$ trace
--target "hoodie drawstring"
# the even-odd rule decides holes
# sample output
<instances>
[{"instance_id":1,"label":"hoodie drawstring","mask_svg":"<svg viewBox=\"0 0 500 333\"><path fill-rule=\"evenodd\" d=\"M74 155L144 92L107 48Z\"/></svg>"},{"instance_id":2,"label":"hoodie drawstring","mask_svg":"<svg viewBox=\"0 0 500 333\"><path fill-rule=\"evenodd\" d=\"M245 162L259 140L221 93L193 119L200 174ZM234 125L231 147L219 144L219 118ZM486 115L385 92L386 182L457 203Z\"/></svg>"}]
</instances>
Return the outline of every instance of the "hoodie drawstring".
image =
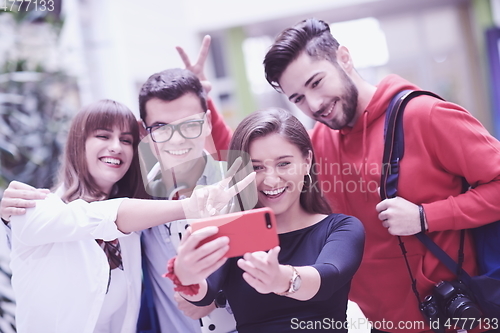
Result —
<instances>
[{"instance_id":1,"label":"hoodie drawstring","mask_svg":"<svg viewBox=\"0 0 500 333\"><path fill-rule=\"evenodd\" d=\"M337 160L339 164L339 166L343 166L342 159L342 152L344 145L343 141L344 137L341 133L339 136L339 147L337 150ZM343 184L340 190L342 194L342 201L344 209L343 213L349 215L353 215L350 213L350 209L348 205L348 201L343 186ZM343 174L342 170L340 170L339 176L341 179L341 183L343 180Z\"/></svg>"},{"instance_id":2,"label":"hoodie drawstring","mask_svg":"<svg viewBox=\"0 0 500 333\"><path fill-rule=\"evenodd\" d=\"M366 182L367 179L367 138L366 140L367 135L368 111L367 113L366 109L363 113L363 122L362 143L362 176ZM367 203L368 199L368 183L366 183L365 196L365 200Z\"/></svg>"}]
</instances>

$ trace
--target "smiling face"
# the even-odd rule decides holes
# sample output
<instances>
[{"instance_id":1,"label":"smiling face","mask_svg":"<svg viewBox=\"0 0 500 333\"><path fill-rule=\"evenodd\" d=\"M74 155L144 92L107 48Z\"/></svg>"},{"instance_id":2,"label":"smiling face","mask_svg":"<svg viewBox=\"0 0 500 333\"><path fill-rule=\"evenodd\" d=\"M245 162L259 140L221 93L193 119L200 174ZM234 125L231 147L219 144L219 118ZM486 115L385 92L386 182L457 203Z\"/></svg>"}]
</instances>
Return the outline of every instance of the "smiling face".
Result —
<instances>
[{"instance_id":1,"label":"smiling face","mask_svg":"<svg viewBox=\"0 0 500 333\"><path fill-rule=\"evenodd\" d=\"M352 126L354 122L357 108L358 91L354 83L340 66L324 59L314 59L303 51L295 60L290 63L281 76L279 82L281 88L291 102L295 104L300 110L308 116L324 124L333 129L340 129L346 126Z\"/></svg>"},{"instance_id":2,"label":"smiling face","mask_svg":"<svg viewBox=\"0 0 500 333\"><path fill-rule=\"evenodd\" d=\"M254 169L257 172L256 179L259 203L264 206L270 207L274 212L276 216L288 212L288 213L296 211L301 208L300 203L300 196L304 183L304 176L307 174L311 164L312 153L310 152L308 156L304 157L299 148L288 141L279 134L274 133L266 136L254 139L250 144L249 151Z\"/></svg>"},{"instance_id":3,"label":"smiling face","mask_svg":"<svg viewBox=\"0 0 500 333\"><path fill-rule=\"evenodd\" d=\"M177 174L184 173L188 173L193 170L194 166L200 163L200 159L203 155L206 138L211 132L210 112L202 109L200 103L199 99L194 93L188 93L172 101L165 101L158 98L154 98L147 101L145 108L146 112L145 122L147 126L153 126L161 124L170 124L174 125L191 120L203 120L201 135L198 138L188 139L184 137L176 130L168 141L155 143L150 137L148 137L151 150L156 157L161 160L164 170L183 165L175 169Z\"/></svg>"},{"instance_id":4,"label":"smiling face","mask_svg":"<svg viewBox=\"0 0 500 333\"><path fill-rule=\"evenodd\" d=\"M129 169L134 155L133 146L133 136L131 132L123 132L116 126L111 129L97 129L87 137L85 144L85 155L89 172L99 189L105 193L109 194L113 185L121 179Z\"/></svg>"}]
</instances>

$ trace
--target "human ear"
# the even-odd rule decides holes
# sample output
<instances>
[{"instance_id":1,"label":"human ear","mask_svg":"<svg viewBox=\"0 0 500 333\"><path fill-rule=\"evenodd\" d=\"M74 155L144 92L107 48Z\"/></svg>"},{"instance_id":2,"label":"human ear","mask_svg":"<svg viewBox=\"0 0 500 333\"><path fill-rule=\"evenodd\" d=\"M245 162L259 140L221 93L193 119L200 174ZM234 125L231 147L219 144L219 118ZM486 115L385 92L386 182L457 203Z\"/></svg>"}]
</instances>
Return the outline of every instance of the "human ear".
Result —
<instances>
[{"instance_id":1,"label":"human ear","mask_svg":"<svg viewBox=\"0 0 500 333\"><path fill-rule=\"evenodd\" d=\"M337 51L337 61L341 68L348 73L352 72L353 66L352 58L348 49L344 46L339 46L338 50Z\"/></svg>"},{"instance_id":2,"label":"human ear","mask_svg":"<svg viewBox=\"0 0 500 333\"><path fill-rule=\"evenodd\" d=\"M305 174L306 176L309 172L310 173L312 166L312 159L313 155L311 150L309 150L307 156L305 158L305 165L306 167Z\"/></svg>"},{"instance_id":3,"label":"human ear","mask_svg":"<svg viewBox=\"0 0 500 333\"><path fill-rule=\"evenodd\" d=\"M138 120L137 123L138 123L139 131L139 137L141 142L149 142L149 136L147 131L145 127L146 127L144 122L142 120Z\"/></svg>"},{"instance_id":4,"label":"human ear","mask_svg":"<svg viewBox=\"0 0 500 333\"><path fill-rule=\"evenodd\" d=\"M205 119L207 126L207 135L210 134L211 134L212 126L212 119L211 110L208 109L205 116L206 120Z\"/></svg>"}]
</instances>

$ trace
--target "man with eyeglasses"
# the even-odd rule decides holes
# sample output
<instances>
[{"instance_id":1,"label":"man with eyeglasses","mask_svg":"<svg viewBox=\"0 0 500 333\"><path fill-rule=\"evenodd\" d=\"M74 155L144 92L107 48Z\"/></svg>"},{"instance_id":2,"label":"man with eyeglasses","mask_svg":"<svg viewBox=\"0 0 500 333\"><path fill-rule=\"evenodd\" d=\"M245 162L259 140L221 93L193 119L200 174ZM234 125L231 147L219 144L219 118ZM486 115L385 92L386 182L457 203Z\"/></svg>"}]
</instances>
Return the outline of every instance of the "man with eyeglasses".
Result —
<instances>
[{"instance_id":1,"label":"man with eyeglasses","mask_svg":"<svg viewBox=\"0 0 500 333\"><path fill-rule=\"evenodd\" d=\"M174 200L189 197L196 186L213 184L223 179L226 163L217 161L205 150L206 146L215 146L211 138L212 114L208 106L206 94L198 77L189 70L176 68L167 70L151 75L143 85L139 95L139 108L141 120L146 131L145 135L139 147L140 154L151 169L148 173L148 192L155 199L163 199ZM172 282L162 276L165 272L167 261L175 255L183 233L190 221L179 220L145 230L142 234L142 241L145 277L152 293L144 293L154 302L161 332L200 332L200 326L204 332L228 332L235 329L234 319L227 309L217 309L215 304L202 308L196 307L175 294ZM199 320L194 320L183 314L181 310L189 313L191 317L199 317L210 313L210 317L204 317ZM217 147L224 148L228 145L228 138L217 143ZM151 153L154 157L151 162L147 160ZM221 301L219 306L225 306L225 302Z\"/></svg>"}]
</instances>

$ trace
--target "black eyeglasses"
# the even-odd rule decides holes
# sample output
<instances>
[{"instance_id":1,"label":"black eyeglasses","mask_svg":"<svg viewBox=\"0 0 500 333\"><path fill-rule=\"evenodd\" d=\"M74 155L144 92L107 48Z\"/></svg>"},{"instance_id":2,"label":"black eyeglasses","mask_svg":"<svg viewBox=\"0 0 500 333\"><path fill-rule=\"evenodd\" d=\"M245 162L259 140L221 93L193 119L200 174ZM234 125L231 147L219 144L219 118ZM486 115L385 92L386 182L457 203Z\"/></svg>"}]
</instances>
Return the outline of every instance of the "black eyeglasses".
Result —
<instances>
[{"instance_id":1,"label":"black eyeglasses","mask_svg":"<svg viewBox=\"0 0 500 333\"><path fill-rule=\"evenodd\" d=\"M181 136L186 139L194 139L199 137L202 133L204 121L202 118L197 120L190 120L182 122L178 124L159 124L147 127L145 128L151 136L152 140L157 143L162 143L170 140L172 137L175 131L178 131Z\"/></svg>"}]
</instances>

